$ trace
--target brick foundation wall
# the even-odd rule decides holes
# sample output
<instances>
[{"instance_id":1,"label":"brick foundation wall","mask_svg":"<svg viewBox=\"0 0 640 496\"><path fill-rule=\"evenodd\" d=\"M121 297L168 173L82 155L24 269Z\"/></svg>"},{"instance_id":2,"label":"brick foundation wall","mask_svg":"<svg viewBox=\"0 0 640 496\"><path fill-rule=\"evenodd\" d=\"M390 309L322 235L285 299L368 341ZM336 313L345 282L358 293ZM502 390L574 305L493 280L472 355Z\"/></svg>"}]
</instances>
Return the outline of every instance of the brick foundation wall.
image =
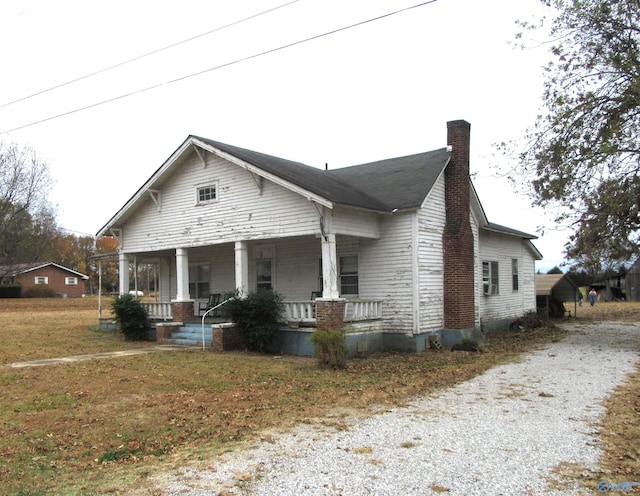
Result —
<instances>
[{"instance_id":1,"label":"brick foundation wall","mask_svg":"<svg viewBox=\"0 0 640 496\"><path fill-rule=\"evenodd\" d=\"M469 172L470 124L464 121L452 121L447 123L448 135L448 143L452 148L452 158L445 171L445 190L446 222L443 236L444 256L444 329L465 329L475 327L474 252L473 235L470 222L470 181Z\"/></svg>"},{"instance_id":2,"label":"brick foundation wall","mask_svg":"<svg viewBox=\"0 0 640 496\"><path fill-rule=\"evenodd\" d=\"M244 349L245 345L240 334L239 329L235 326L218 327L214 326L213 329L213 339L212 350L218 352Z\"/></svg>"},{"instance_id":3,"label":"brick foundation wall","mask_svg":"<svg viewBox=\"0 0 640 496\"><path fill-rule=\"evenodd\" d=\"M328 300L316 299L316 324L318 329L342 329L344 322L343 320L344 316L345 300Z\"/></svg>"},{"instance_id":4,"label":"brick foundation wall","mask_svg":"<svg viewBox=\"0 0 640 496\"><path fill-rule=\"evenodd\" d=\"M194 302L190 301L191 302L172 302L172 320L176 322L185 322L194 318Z\"/></svg>"}]
</instances>

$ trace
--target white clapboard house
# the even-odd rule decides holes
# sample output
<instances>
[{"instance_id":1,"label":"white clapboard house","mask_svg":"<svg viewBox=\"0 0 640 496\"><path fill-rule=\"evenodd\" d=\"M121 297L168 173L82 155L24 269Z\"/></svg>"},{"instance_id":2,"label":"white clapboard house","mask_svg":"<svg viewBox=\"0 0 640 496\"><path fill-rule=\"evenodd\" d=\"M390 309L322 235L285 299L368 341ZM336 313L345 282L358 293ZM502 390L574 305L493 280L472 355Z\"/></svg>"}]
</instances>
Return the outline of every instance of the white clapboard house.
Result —
<instances>
[{"instance_id":1,"label":"white clapboard house","mask_svg":"<svg viewBox=\"0 0 640 496\"><path fill-rule=\"evenodd\" d=\"M534 262L542 257L531 241L536 236L488 222L469 176L470 125L463 120L447 123L447 146L433 151L332 170L326 170L195 136L189 136L97 233L116 237L119 242L120 292L130 290L129 265L155 263L159 273L159 302L148 305L151 313L176 322L196 319L210 295L271 289L281 294L286 302L282 336L282 351L307 354L309 333L317 326L343 326L349 330L351 344L361 350L421 351L438 339L444 346L466 337L479 337L482 331L503 326L536 307Z\"/></svg>"}]
</instances>

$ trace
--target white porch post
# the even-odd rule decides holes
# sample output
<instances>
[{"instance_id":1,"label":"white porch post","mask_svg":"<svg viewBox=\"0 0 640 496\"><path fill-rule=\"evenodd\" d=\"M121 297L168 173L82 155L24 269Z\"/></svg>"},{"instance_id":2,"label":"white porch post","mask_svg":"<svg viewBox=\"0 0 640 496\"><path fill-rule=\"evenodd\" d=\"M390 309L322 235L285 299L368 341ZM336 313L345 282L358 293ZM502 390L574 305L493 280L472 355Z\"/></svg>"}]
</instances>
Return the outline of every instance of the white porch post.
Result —
<instances>
[{"instance_id":1,"label":"white porch post","mask_svg":"<svg viewBox=\"0 0 640 496\"><path fill-rule=\"evenodd\" d=\"M335 234L326 234L321 237L322 259L323 291L322 298L335 299L339 298L338 283L338 270Z\"/></svg>"},{"instance_id":2,"label":"white porch post","mask_svg":"<svg viewBox=\"0 0 640 496\"><path fill-rule=\"evenodd\" d=\"M122 295L129 293L129 262L128 255L120 251L119 256L119 294Z\"/></svg>"},{"instance_id":3,"label":"white porch post","mask_svg":"<svg viewBox=\"0 0 640 496\"><path fill-rule=\"evenodd\" d=\"M188 249L184 248L176 248L176 266L177 290L176 301L179 302L190 301L189 286L189 268Z\"/></svg>"},{"instance_id":4,"label":"white porch post","mask_svg":"<svg viewBox=\"0 0 640 496\"><path fill-rule=\"evenodd\" d=\"M241 295L245 295L248 291L248 250L246 241L237 241L235 244L235 279L236 291Z\"/></svg>"}]
</instances>

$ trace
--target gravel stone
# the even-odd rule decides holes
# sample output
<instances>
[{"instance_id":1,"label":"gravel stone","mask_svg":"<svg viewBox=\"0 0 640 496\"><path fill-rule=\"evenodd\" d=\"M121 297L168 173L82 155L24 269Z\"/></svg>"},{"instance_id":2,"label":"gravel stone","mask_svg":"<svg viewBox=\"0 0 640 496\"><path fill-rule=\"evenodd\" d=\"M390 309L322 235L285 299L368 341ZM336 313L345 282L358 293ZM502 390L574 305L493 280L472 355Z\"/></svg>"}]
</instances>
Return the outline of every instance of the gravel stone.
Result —
<instances>
[{"instance_id":1,"label":"gravel stone","mask_svg":"<svg viewBox=\"0 0 640 496\"><path fill-rule=\"evenodd\" d=\"M209 470L181 469L153 479L166 495L306 495L310 496L409 495L447 494L452 496L489 495L581 495L590 493L573 480L564 480L553 470L567 464L577 464L586 471L596 468L600 454L598 424L604 414L603 402L635 367L640 357L640 325L617 323L581 324L564 324L570 332L568 337L541 350L523 355L523 361L495 367L484 374L454 387L411 401L407 407L385 410L368 418L347 420L348 428L340 430L306 424L274 436L266 436L251 449L229 453L211 460Z\"/></svg>"}]
</instances>

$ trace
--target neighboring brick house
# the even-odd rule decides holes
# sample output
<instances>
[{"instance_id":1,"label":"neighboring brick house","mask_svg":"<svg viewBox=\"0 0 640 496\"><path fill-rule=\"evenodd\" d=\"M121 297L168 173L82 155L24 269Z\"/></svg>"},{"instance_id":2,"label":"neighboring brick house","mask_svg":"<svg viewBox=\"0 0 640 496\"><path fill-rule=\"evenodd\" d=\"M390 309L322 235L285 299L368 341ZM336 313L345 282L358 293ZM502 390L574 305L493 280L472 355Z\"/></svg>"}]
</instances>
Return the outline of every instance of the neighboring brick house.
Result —
<instances>
[{"instance_id":1,"label":"neighboring brick house","mask_svg":"<svg viewBox=\"0 0 640 496\"><path fill-rule=\"evenodd\" d=\"M86 291L86 283L88 276L52 262L40 262L29 264L18 264L0 269L1 278L3 283L8 284L17 284L21 286L23 294L29 288L37 286L46 286L55 292L57 296L70 297L80 297L84 295Z\"/></svg>"}]
</instances>

